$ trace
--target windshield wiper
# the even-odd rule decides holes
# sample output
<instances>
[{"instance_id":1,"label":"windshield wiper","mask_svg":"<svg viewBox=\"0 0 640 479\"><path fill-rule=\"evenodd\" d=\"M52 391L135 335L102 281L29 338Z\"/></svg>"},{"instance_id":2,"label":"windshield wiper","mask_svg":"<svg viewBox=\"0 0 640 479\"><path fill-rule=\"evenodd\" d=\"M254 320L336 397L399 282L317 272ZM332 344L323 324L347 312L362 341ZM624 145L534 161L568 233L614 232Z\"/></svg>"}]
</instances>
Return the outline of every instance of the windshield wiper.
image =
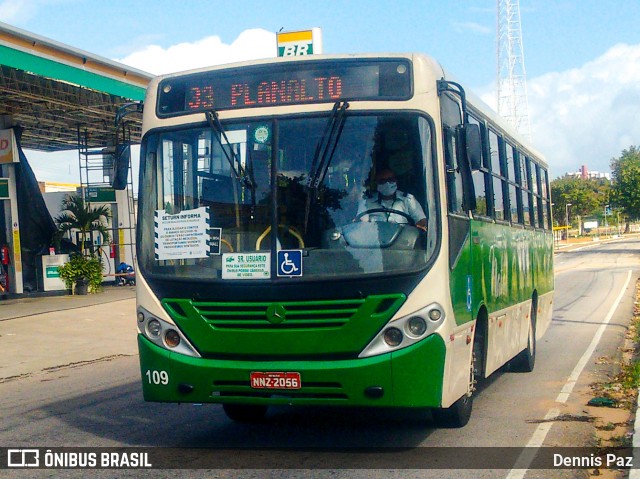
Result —
<instances>
[{"instance_id":1,"label":"windshield wiper","mask_svg":"<svg viewBox=\"0 0 640 479\"><path fill-rule=\"evenodd\" d=\"M206 119L212 129L220 135L220 136L213 135L217 140L236 178L253 193L254 191L254 186L253 182L242 166L240 159L237 156L233 148L219 119L217 112L213 110L205 112ZM223 147L222 138L224 138L225 142L229 146L228 151Z\"/></svg>"},{"instance_id":2,"label":"windshield wiper","mask_svg":"<svg viewBox=\"0 0 640 479\"><path fill-rule=\"evenodd\" d=\"M315 189L321 184L325 176L334 153L344 124L344 117L346 110L349 106L349 102L343 102L337 101L334 105L322 136L317 146L310 170L310 174L308 184L309 188Z\"/></svg>"},{"instance_id":3,"label":"windshield wiper","mask_svg":"<svg viewBox=\"0 0 640 479\"><path fill-rule=\"evenodd\" d=\"M324 180L337 146L344 124L345 112L349 106L348 102L337 101L333 107L323 133L318 143L310 169L305 210L304 229L307 230L308 221L312 199L315 199L316 193L319 186Z\"/></svg>"}]
</instances>

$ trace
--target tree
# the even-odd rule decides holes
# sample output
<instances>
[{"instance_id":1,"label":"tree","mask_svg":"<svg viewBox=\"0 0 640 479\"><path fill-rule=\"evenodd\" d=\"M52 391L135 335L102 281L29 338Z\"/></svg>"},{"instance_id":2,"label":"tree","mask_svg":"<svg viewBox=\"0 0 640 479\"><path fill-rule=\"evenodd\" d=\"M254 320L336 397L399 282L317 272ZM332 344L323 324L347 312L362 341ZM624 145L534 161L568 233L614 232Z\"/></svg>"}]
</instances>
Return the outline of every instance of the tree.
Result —
<instances>
[{"instance_id":1,"label":"tree","mask_svg":"<svg viewBox=\"0 0 640 479\"><path fill-rule=\"evenodd\" d=\"M626 219L625 233L629 231L629 221L640 218L640 148L631 145L628 150L623 150L622 155L618 158L613 158L610 163L613 183L611 201L613 205L622 209Z\"/></svg>"},{"instance_id":2,"label":"tree","mask_svg":"<svg viewBox=\"0 0 640 479\"><path fill-rule=\"evenodd\" d=\"M604 207L609 200L610 192L610 184L608 180L604 179L583 179L579 177L571 176L554 179L551 183L551 190L552 200L554 204L553 211L554 223L564 226L569 215L569 221L572 217L579 216L596 216L602 213ZM570 203L571 207L567 207Z\"/></svg>"},{"instance_id":3,"label":"tree","mask_svg":"<svg viewBox=\"0 0 640 479\"><path fill-rule=\"evenodd\" d=\"M81 241L80 247L85 255L92 253L87 253L86 243L88 234L92 231L98 232L102 237L103 243L108 242L110 238L107 222L111 215L110 210L107 206L101 206L93 207L89 204L85 202L83 198L77 195L67 195L63 200L61 206L62 213L54 219L58 227L58 233L60 237L73 230L79 230Z\"/></svg>"}]
</instances>

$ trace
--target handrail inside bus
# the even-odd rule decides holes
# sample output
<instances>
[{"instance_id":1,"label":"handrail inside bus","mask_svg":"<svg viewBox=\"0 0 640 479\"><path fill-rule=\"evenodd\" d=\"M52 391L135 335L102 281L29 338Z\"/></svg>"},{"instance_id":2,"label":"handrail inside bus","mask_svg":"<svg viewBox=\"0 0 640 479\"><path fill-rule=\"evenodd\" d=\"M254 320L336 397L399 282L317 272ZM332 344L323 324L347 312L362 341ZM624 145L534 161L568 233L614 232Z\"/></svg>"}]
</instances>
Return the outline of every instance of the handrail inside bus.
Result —
<instances>
[{"instance_id":1,"label":"handrail inside bus","mask_svg":"<svg viewBox=\"0 0 640 479\"><path fill-rule=\"evenodd\" d=\"M298 240L299 246L302 250L304 247L304 240L299 232L292 226L291 226L281 224L277 227L285 229L293 236ZM257 238L256 243L256 251L260 250L261 244L264 239L269 233L271 230L271 225L269 225L261 235Z\"/></svg>"}]
</instances>

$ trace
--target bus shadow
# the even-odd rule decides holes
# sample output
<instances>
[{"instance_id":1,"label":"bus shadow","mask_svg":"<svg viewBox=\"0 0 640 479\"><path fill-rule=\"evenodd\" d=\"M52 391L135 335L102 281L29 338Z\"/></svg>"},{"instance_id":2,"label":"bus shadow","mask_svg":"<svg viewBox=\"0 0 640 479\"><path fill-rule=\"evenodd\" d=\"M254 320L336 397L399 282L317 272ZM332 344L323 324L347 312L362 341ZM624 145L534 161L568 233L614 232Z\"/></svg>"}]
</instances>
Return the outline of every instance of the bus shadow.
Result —
<instances>
[{"instance_id":1,"label":"bus shadow","mask_svg":"<svg viewBox=\"0 0 640 479\"><path fill-rule=\"evenodd\" d=\"M131 382L117 387L50 403L33 412L38 418L51 417L64 424L63 431L76 430L82 433L66 433L53 437L51 446L82 446L86 444L69 444L65 437L89 437L94 445L123 445L146 447L214 448L274 448L278 449L315 448L321 449L364 448L411 448L420 445L434 430L430 412L426 409L348 408L326 407L272 407L264 420L256 423L236 423L227 418L220 405L208 404L203 405L151 403L144 402L139 383ZM54 445L57 440L64 443Z\"/></svg>"}]
</instances>

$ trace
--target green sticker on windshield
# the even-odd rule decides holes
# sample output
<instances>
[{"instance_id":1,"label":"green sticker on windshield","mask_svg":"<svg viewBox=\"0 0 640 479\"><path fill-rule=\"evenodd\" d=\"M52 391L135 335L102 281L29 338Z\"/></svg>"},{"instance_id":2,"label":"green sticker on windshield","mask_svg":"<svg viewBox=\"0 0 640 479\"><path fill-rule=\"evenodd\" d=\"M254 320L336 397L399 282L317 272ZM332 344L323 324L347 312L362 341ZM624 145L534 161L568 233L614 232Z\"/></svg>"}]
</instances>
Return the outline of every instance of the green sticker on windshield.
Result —
<instances>
[{"instance_id":1,"label":"green sticker on windshield","mask_svg":"<svg viewBox=\"0 0 640 479\"><path fill-rule=\"evenodd\" d=\"M256 128L253 135L255 143L263 144L267 143L270 137L270 131L268 125L261 125Z\"/></svg>"}]
</instances>

